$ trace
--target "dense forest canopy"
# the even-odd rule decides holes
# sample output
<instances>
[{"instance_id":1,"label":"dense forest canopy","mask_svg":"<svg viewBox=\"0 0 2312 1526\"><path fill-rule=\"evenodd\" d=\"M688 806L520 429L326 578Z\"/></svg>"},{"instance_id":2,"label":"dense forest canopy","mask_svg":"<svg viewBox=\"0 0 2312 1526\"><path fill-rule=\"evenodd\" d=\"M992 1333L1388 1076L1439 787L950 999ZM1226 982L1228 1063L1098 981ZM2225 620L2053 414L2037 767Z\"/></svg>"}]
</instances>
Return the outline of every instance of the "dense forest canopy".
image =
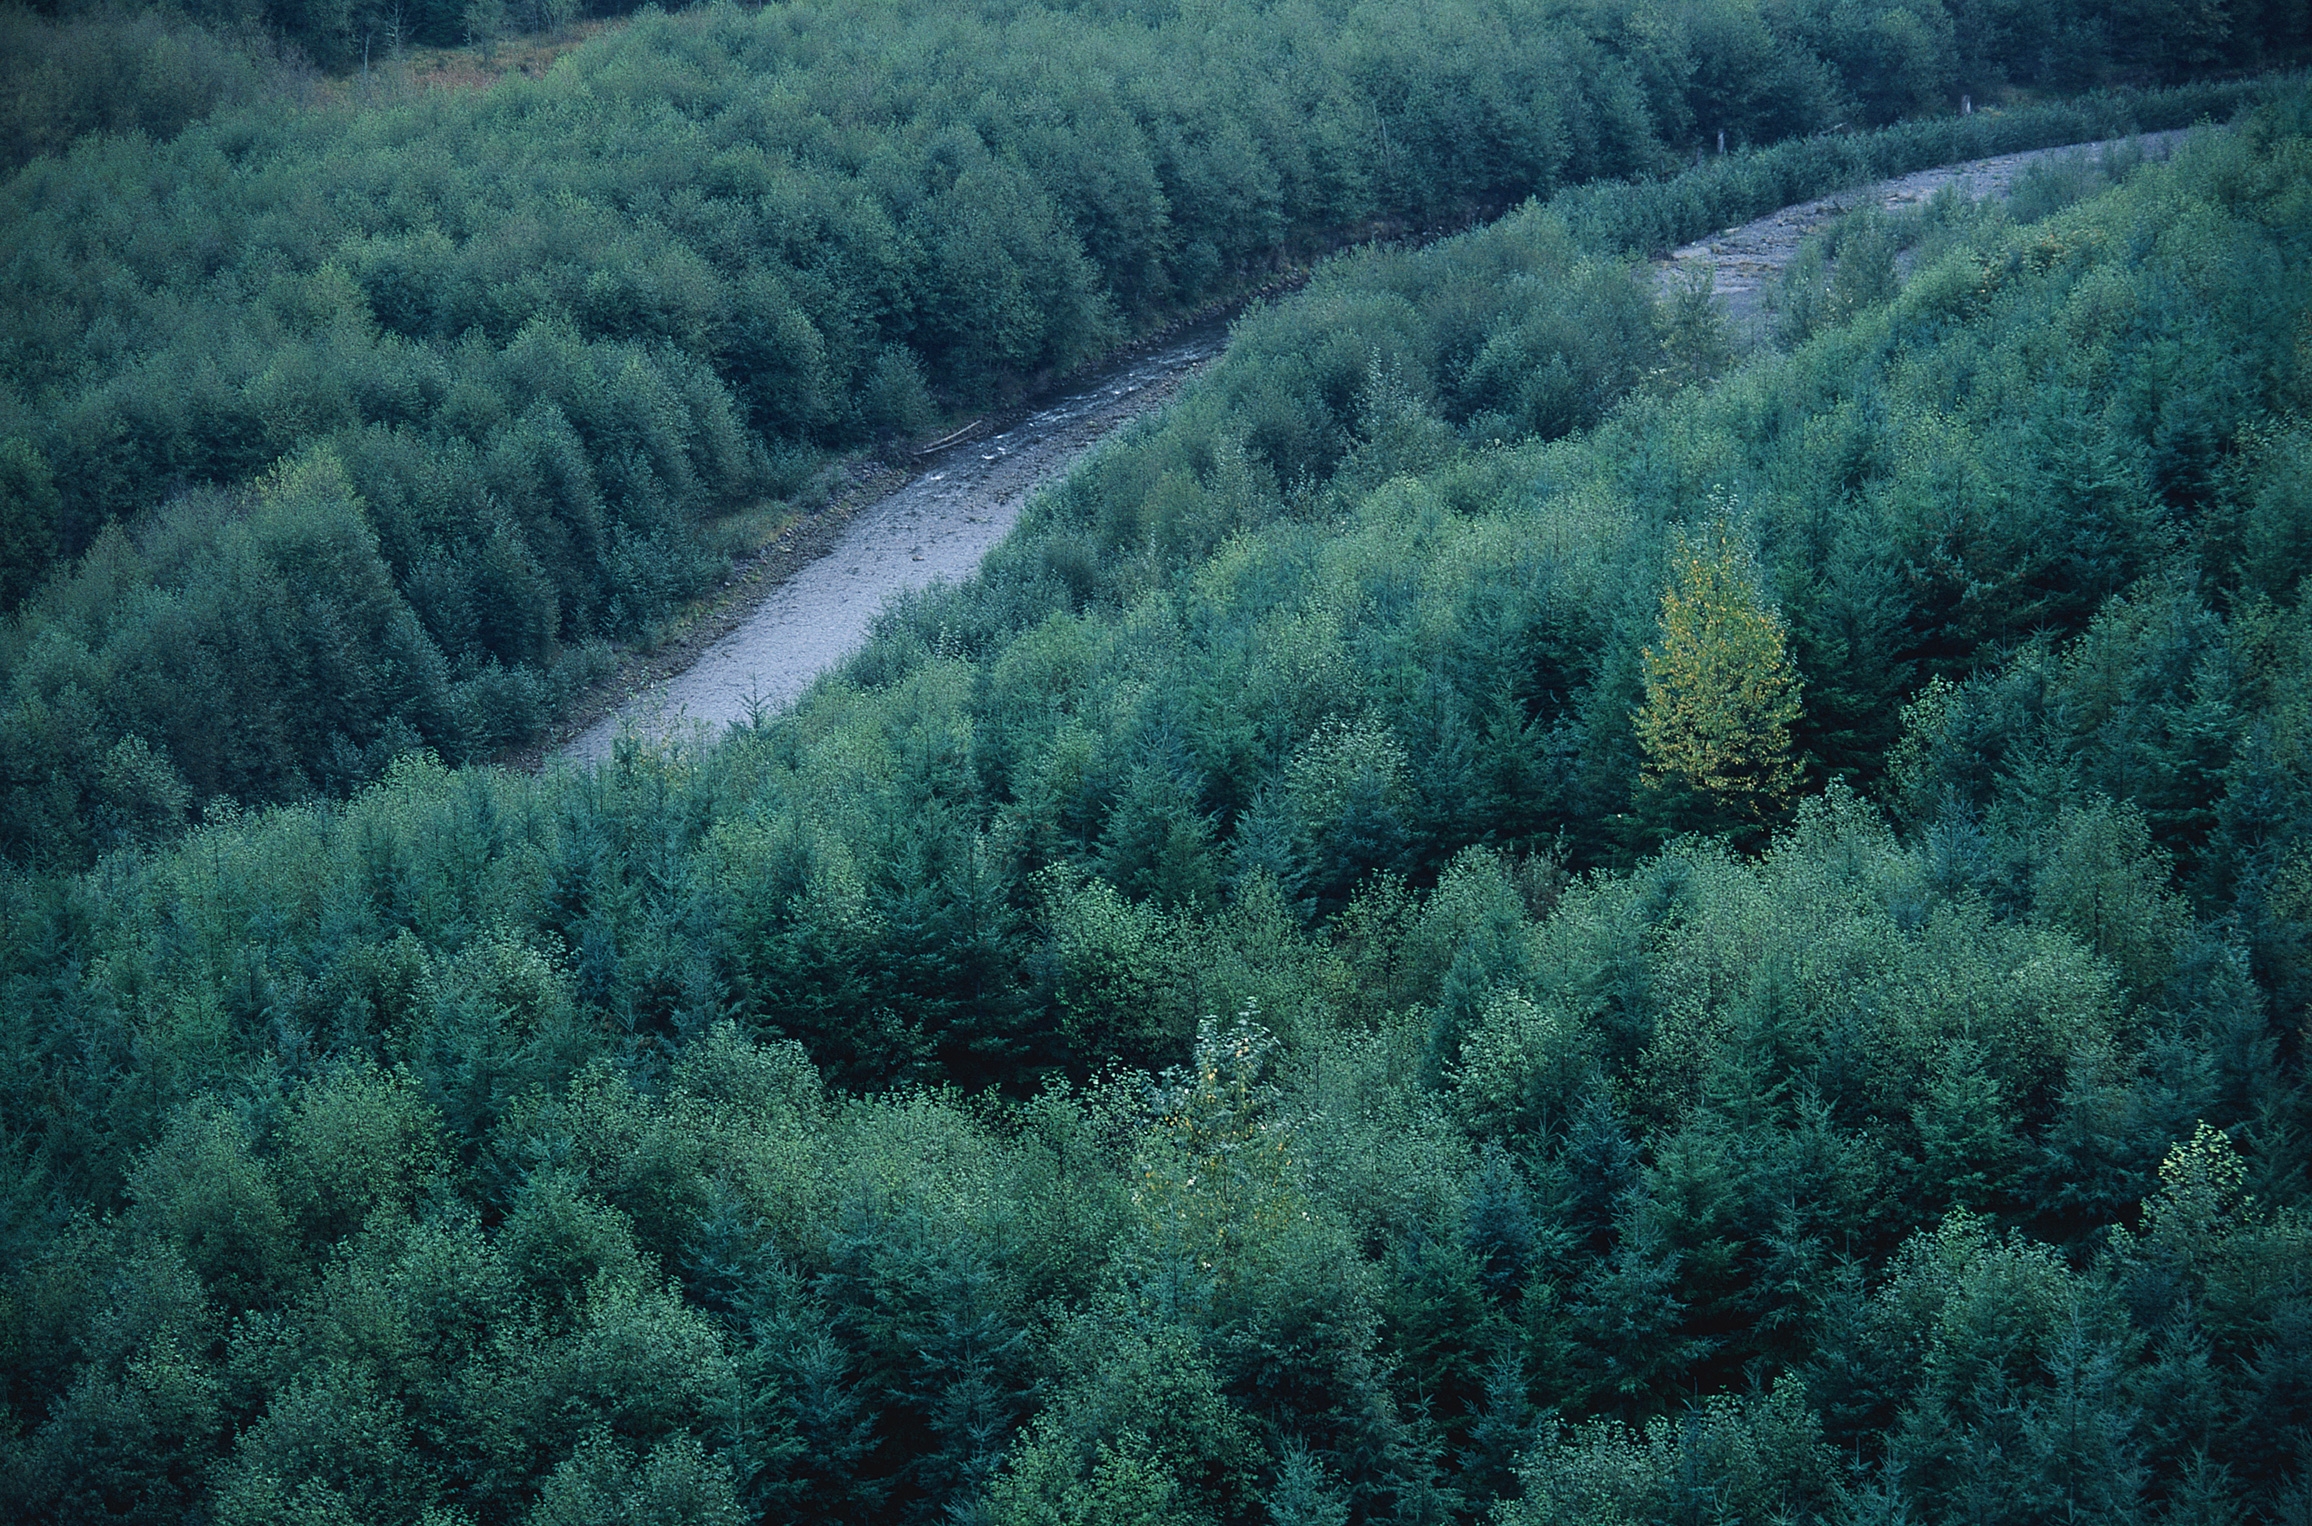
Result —
<instances>
[{"instance_id":1,"label":"dense forest canopy","mask_svg":"<svg viewBox=\"0 0 2312 1526\"><path fill-rule=\"evenodd\" d=\"M628 643L647 640L783 510L824 496L823 461L1004 399L1345 238L1436 231L1554 192L1577 238L1599 255L1637 252L1870 172L2230 113L2253 87L2177 81L2306 57L2312 21L2286 0L2043 6L1513 3L1037 6L803 3L641 15L529 77L481 93L345 87L313 103L242 76L226 36L284 39L343 69L384 10L0 15L29 162L0 191L0 665L0 852L19 863L78 865L114 843L173 831L214 801L252 805L349 792L416 750L471 761L531 738ZM1635 175L1659 193L1643 206L1584 200L1577 183ZM394 26L439 42L463 22L396 5ZM2129 86L2079 105L2025 106L2048 90ZM1876 135L1806 138L1920 115L1938 119ZM1735 153L1666 181L1722 133ZM1963 92L2016 110L1953 115ZM1568 418L1604 402L1564 386Z\"/></svg>"},{"instance_id":2,"label":"dense forest canopy","mask_svg":"<svg viewBox=\"0 0 2312 1526\"><path fill-rule=\"evenodd\" d=\"M17 1516L77 1521L1286 1523L2301 1520L2312 1507L2312 1100L2303 1069L2312 976L2312 94L2290 83L2158 164L2126 151L2032 175L2004 210L1950 197L1825 228L1776 293L1776 346L1741 358L1702 294L1664 297L1626 257L1821 186L2159 102L2193 113L2241 95L2157 96L1773 147L1623 188L1578 188L1427 248L1364 248L1244 320L1208 377L1042 497L977 578L890 611L869 648L797 708L704 751L625 746L600 770L523 775L401 752L348 798L183 818L191 765L101 711L109 653L326 626L341 644L265 649L318 701L393 707L375 672L447 662L412 590L487 573L561 597L511 494L594 493L607 546L634 501L668 505L854 414L766 431L685 315L743 267L685 263L708 213L644 144L714 141L721 61L801 35L802 11L649 22L534 88L323 123L250 117L153 147L103 140L13 182L9 237L91 321L17 406L9 490L92 539L16 623L14 737L83 727L98 787L17 783L6 810L19 857L94 865L0 876L3 1486ZM183 403L189 442L252 395L298 395L341 356L434 379L405 416L344 416L152 517L70 503L64 425L132 397ZM1331 218L1403 212L1318 176L1310 132L1239 244L1234 200L1166 202L1148 315ZM896 366L904 394L1005 386L873 311L822 331L803 265L774 267L829 371ZM1110 254L1083 238L1036 321L1136 322ZM535 252L582 234L653 251L600 264L647 335L586 328L586 286ZM503 198L504 231L428 241L361 221L415 196ZM1197 59L1216 152L1295 76L1225 68L1223 46ZM494 186L467 167L530 113L562 113L573 145ZM432 483L442 505L503 504L469 548L393 560ZM367 293L423 245L444 273L387 324ZM316 770L247 731L210 742L223 767ZM830 129L863 183L926 163ZM1641 88L1622 152L1678 143ZM904 226L878 201L825 204L832 230ZM842 301L922 301L935 261ZM941 173L1027 175L994 151ZM954 25L1065 27L1026 10Z\"/></svg>"}]
</instances>

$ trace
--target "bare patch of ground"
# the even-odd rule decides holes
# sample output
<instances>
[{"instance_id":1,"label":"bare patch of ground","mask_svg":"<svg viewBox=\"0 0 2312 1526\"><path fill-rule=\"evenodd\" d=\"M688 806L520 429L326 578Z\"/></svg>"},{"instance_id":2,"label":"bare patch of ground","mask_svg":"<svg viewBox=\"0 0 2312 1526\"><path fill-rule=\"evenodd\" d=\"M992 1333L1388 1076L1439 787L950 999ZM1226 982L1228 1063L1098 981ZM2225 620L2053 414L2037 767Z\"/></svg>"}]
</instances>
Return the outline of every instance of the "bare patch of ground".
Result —
<instances>
[{"instance_id":1,"label":"bare patch of ground","mask_svg":"<svg viewBox=\"0 0 2312 1526\"><path fill-rule=\"evenodd\" d=\"M511 77L544 78L554 62L602 33L624 27L629 17L582 21L556 32L516 34L490 43L458 47L406 47L395 53L384 38L372 38L372 56L367 66L338 77L312 82L304 96L312 105L351 100L365 105L387 104L403 96L431 91L483 92Z\"/></svg>"}]
</instances>

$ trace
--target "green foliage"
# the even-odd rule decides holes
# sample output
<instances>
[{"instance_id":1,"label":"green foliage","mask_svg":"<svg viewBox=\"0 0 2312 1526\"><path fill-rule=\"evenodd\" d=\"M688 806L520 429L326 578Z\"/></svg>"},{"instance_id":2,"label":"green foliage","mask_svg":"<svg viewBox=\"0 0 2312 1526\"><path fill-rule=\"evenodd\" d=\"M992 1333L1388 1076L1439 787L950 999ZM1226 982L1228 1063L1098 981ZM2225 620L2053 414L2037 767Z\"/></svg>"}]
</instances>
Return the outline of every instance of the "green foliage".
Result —
<instances>
[{"instance_id":1,"label":"green foliage","mask_svg":"<svg viewBox=\"0 0 2312 1526\"><path fill-rule=\"evenodd\" d=\"M189 1110L131 1171L128 1184L133 1207L127 1224L134 1237L174 1250L227 1310L237 1312L272 1302L293 1264L290 1230L268 1164L254 1155L241 1123L219 1109Z\"/></svg>"},{"instance_id":2,"label":"green foliage","mask_svg":"<svg viewBox=\"0 0 2312 1526\"><path fill-rule=\"evenodd\" d=\"M440 1120L418 1100L409 1077L362 1070L319 1079L301 1089L280 1131L278 1172L284 1209L311 1244L330 1245L361 1229L376 1214L410 1214L446 1164L439 1154Z\"/></svg>"},{"instance_id":3,"label":"green foliage","mask_svg":"<svg viewBox=\"0 0 2312 1526\"><path fill-rule=\"evenodd\" d=\"M109 714L87 674L150 652L268 641L269 685L213 691L368 724L402 585L354 456L399 445L369 430L95 543L30 598L8 736L78 725L85 774L11 763L8 821L114 833L93 868L0 875L7 1190L0 1197L0 1500L24 1519L1194 1522L2285 1519L2300 1508L2312 1393L2303 1016L2312 981L2312 631L2283 544L2304 388L2306 112L2279 106L2029 223L1954 216L1900 287L1700 388L1652 379L1664 334L1635 281L1539 209L1419 253L1367 251L1252 319L1204 385L1039 502L981 577L895 610L854 665L795 709L712 750L625 748L598 770L527 775L403 753L343 799L231 810L156 841L202 784ZM1694 833L1633 857L1625 822L1671 529L1714 493L1744 504L1755 582L1808 700L1789 742L1829 782L1758 843ZM1526 333L1618 392L1504 445L1468 363L1501 333ZM554 639L507 512L429 597L486 567L474 629L535 658ZM670 411L645 344L571 394L618 393L636 480ZM530 483L576 415L521 412ZM543 368L585 358L543 327L507 347ZM1733 10L1702 18L1733 44L1767 23ZM1693 100L1741 99L1689 56Z\"/></svg>"},{"instance_id":4,"label":"green foliage","mask_svg":"<svg viewBox=\"0 0 2312 1526\"><path fill-rule=\"evenodd\" d=\"M1785 625L1775 610L1762 606L1752 562L1722 522L1693 540L1683 530L1674 535L1670 584L1663 590L1657 639L1642 651L1647 698L1631 724L1646 758L1641 785L1697 793L1741 819L1762 817L1778 809L1800 782L1789 735L1801 712L1800 686L1790 666Z\"/></svg>"},{"instance_id":5,"label":"green foliage","mask_svg":"<svg viewBox=\"0 0 2312 1526\"><path fill-rule=\"evenodd\" d=\"M12 171L40 154L64 152L76 139L93 132L130 133L164 140L216 110L248 105L263 98L277 81L268 50L241 29L242 15L194 16L114 4L65 7L9 6L0 10L0 150L0 167Z\"/></svg>"},{"instance_id":6,"label":"green foliage","mask_svg":"<svg viewBox=\"0 0 2312 1526\"><path fill-rule=\"evenodd\" d=\"M401 1410L353 1372L327 1366L276 1395L260 1420L241 1434L217 1498L217 1518L235 1523L286 1520L318 1522L416 1516L429 1497L425 1466Z\"/></svg>"},{"instance_id":7,"label":"green foliage","mask_svg":"<svg viewBox=\"0 0 2312 1526\"><path fill-rule=\"evenodd\" d=\"M1074 1333L1075 1359L1095 1361L1052 1400L990 1491L994 1518L1004 1523L1049 1523L1230 1521L1248 1519L1261 1452L1241 1415L1220 1390L1208 1362L1180 1332L1160 1328L1151 1332L1089 1328Z\"/></svg>"},{"instance_id":8,"label":"green foliage","mask_svg":"<svg viewBox=\"0 0 2312 1526\"><path fill-rule=\"evenodd\" d=\"M1444 461L1452 435L1508 442L1593 427L1619 397L1709 375L1724 347L1692 310L1658 312L1616 259L1874 172L2226 110L2254 90L2216 85L1911 124L1852 140L1815 129L1950 109L1942 80L1969 54L1940 7L1325 5L1238 10L808 5L648 14L486 94L345 89L296 105L223 37L268 35L333 70L412 41L489 43L503 28L558 25L556 6L275 2L166 19L104 10L53 22L10 13L24 155L49 148L0 188L0 254L19 293L0 329L0 611L19 610L0 645L0 849L18 863L67 864L171 831L194 805L345 795L418 747L462 763L526 744L604 668L608 643L643 641L726 568L730 517L803 490L808 464L1001 403L1178 315L1227 301L1344 237L1451 226L1539 197L1503 229L1463 245L1445 281L1398 250L1333 267L1312 296L1248 320L1245 346L1268 357L1219 384L1233 420L1129 486L1102 484L1097 522L1041 560L1091 593L1087 561L1137 588L1266 517L1277 491L1338 472L1356 488ZM1197 823L1239 802L1173 800L1178 770L1144 772L1113 851L1178 903L1211 900L1229 867L1196 848ZM331 565L287 569L277 537L234 527L278 515L276 478L341 467ZM2245 14L2217 28L2200 67L2292 58L2308 40ZM1793 141L1653 179L1721 126L1740 144ZM2276 500L2245 527L2243 546L2280 576ZM1360 847L1305 887L1329 908L1369 856ZM2040 34L1976 41L2037 80L2011 46L2046 48Z\"/></svg>"},{"instance_id":9,"label":"green foliage","mask_svg":"<svg viewBox=\"0 0 2312 1526\"><path fill-rule=\"evenodd\" d=\"M11 1482L21 1509L60 1520L161 1522L176 1519L206 1492L205 1470L227 1432L220 1382L202 1355L163 1334L119 1361L116 1372L91 1364L50 1410L40 1432L20 1452Z\"/></svg>"},{"instance_id":10,"label":"green foliage","mask_svg":"<svg viewBox=\"0 0 2312 1526\"><path fill-rule=\"evenodd\" d=\"M29 807L10 812L15 852L42 861L151 836L179 819L189 799L295 799L322 785L349 786L419 741L408 716L455 703L443 664L394 590L375 535L334 457L324 453L270 474L246 501L190 500L138 546L114 531L71 580L53 584L20 615L15 634L25 650L0 727L7 738L9 786Z\"/></svg>"},{"instance_id":11,"label":"green foliage","mask_svg":"<svg viewBox=\"0 0 2312 1526\"><path fill-rule=\"evenodd\" d=\"M1704 161L1674 177L1625 186L1578 186L1559 192L1550 203L1585 246L1653 255L1779 208L1858 184L1944 164L2032 148L2085 142L2174 127L2228 114L2240 100L2231 87L2210 83L2162 90L2094 92L2037 107L1904 122L1867 134L1823 133Z\"/></svg>"},{"instance_id":12,"label":"green foliage","mask_svg":"<svg viewBox=\"0 0 2312 1526\"><path fill-rule=\"evenodd\" d=\"M1745 1403L1720 1396L1693 1408L1680 1418L1663 1417L1638 1434L1610 1421L1546 1440L1525 1464L1523 1501L1504 1513L1503 1520L1608 1526L1654 1520L1763 1521L1818 1516L1830 1504L1835 1467L1799 1384L1787 1380Z\"/></svg>"},{"instance_id":13,"label":"green foliage","mask_svg":"<svg viewBox=\"0 0 2312 1526\"><path fill-rule=\"evenodd\" d=\"M2169 868L2154 857L2142 816L2099 801L2084 809L2067 804L2056 822L2047 861L2038 868L2033 885L2034 911L2072 933L2079 941L2112 964L2129 984L2140 990L2153 990L2172 973L2190 922L2187 909L2166 887Z\"/></svg>"},{"instance_id":14,"label":"green foliage","mask_svg":"<svg viewBox=\"0 0 2312 1526\"><path fill-rule=\"evenodd\" d=\"M625 1457L606 1430L587 1438L545 1483L526 1519L537 1526L651 1526L660 1522L686 1526L735 1526L743 1519L728 1476L707 1460L695 1439L685 1434L658 1444L639 1468Z\"/></svg>"},{"instance_id":15,"label":"green foliage","mask_svg":"<svg viewBox=\"0 0 2312 1526\"><path fill-rule=\"evenodd\" d=\"M37 450L19 438L0 442L0 610L13 609L29 593L56 552L61 503L49 465Z\"/></svg>"}]
</instances>

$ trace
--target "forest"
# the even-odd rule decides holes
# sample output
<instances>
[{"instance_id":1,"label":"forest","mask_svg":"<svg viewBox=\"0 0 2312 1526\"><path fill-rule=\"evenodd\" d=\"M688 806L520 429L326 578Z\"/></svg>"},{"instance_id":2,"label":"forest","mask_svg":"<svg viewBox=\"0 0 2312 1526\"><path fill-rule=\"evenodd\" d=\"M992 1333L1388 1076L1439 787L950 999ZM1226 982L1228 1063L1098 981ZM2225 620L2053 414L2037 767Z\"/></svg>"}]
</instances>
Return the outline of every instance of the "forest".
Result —
<instances>
[{"instance_id":1,"label":"forest","mask_svg":"<svg viewBox=\"0 0 2312 1526\"><path fill-rule=\"evenodd\" d=\"M49 1522L1273 1526L2312 1521L2312 96L2301 13L2253 4L829 6L640 15L490 91L289 99L270 81L301 13L22 12L0 26L130 50L207 30L253 71L174 117L56 126L0 190L9 301L0 324L0 1514ZM598 768L502 766L583 678L714 579L766 502L809 513L831 466L965 417L1301 263L1305 285L1245 309L1205 375L1042 493L973 580L911 596L805 701L709 745L625 742ZM1645 257L1804 197L1972 155L2199 124L2164 157L2125 144L2030 170L2009 200L1853 210L1811 235L1753 340Z\"/></svg>"},{"instance_id":2,"label":"forest","mask_svg":"<svg viewBox=\"0 0 2312 1526\"><path fill-rule=\"evenodd\" d=\"M2240 70L2312 59L2312 18L2290 0L2106 6L1561 5L1554 0L1045 7L811 1L646 15L491 91L393 90L383 65L303 102L195 13L6 13L24 163L0 196L0 798L0 856L39 867L83 867L124 834L166 837L218 800L246 807L349 794L419 750L462 764L520 749L779 523L821 507L840 463L1002 403L1175 318L1230 301L1344 242L1408 242L1544 199L1594 253L1642 253L1870 174L2230 115L2254 90ZM2012 108L1958 116L1956 102L2005 94ZM306 35L282 15L258 39Z\"/></svg>"}]
</instances>

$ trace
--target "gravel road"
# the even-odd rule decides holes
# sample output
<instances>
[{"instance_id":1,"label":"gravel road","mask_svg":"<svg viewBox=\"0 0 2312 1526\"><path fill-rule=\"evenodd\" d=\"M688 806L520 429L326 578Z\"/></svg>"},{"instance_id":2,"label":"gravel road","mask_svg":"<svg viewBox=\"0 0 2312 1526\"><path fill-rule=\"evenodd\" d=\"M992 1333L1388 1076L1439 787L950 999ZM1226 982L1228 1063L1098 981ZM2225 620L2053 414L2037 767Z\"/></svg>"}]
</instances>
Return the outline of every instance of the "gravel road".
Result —
<instances>
[{"instance_id":1,"label":"gravel road","mask_svg":"<svg viewBox=\"0 0 2312 1526\"><path fill-rule=\"evenodd\" d=\"M1948 185L1977 200L2005 198L2026 166L2053 158L2093 155L2125 142L2138 143L2148 158L2163 158L2187 133L2174 131L2004 155L1938 167L1783 208L1772 214L1681 247L1657 266L1657 281L1664 292L1707 272L1715 293L1737 330L1754 337L1770 318L1763 305L1778 275L1792 262L1806 238L1823 230L1843 214L1874 203L1888 212L1921 204Z\"/></svg>"},{"instance_id":2,"label":"gravel road","mask_svg":"<svg viewBox=\"0 0 2312 1526\"><path fill-rule=\"evenodd\" d=\"M707 649L692 667L644 692L563 746L557 755L577 763L605 758L623 727L662 740L700 732L710 739L757 710L774 713L793 703L813 681L861 647L874 617L894 595L940 580L961 580L1011 530L1032 490L1059 477L1116 428L1160 405L1223 347L1226 327L1216 323L1193 330L1174 343L1120 364L1087 386L1025 417L1002 432L975 435L924 457L913 480L856 514L833 551L777 586L737 628Z\"/></svg>"}]
</instances>

